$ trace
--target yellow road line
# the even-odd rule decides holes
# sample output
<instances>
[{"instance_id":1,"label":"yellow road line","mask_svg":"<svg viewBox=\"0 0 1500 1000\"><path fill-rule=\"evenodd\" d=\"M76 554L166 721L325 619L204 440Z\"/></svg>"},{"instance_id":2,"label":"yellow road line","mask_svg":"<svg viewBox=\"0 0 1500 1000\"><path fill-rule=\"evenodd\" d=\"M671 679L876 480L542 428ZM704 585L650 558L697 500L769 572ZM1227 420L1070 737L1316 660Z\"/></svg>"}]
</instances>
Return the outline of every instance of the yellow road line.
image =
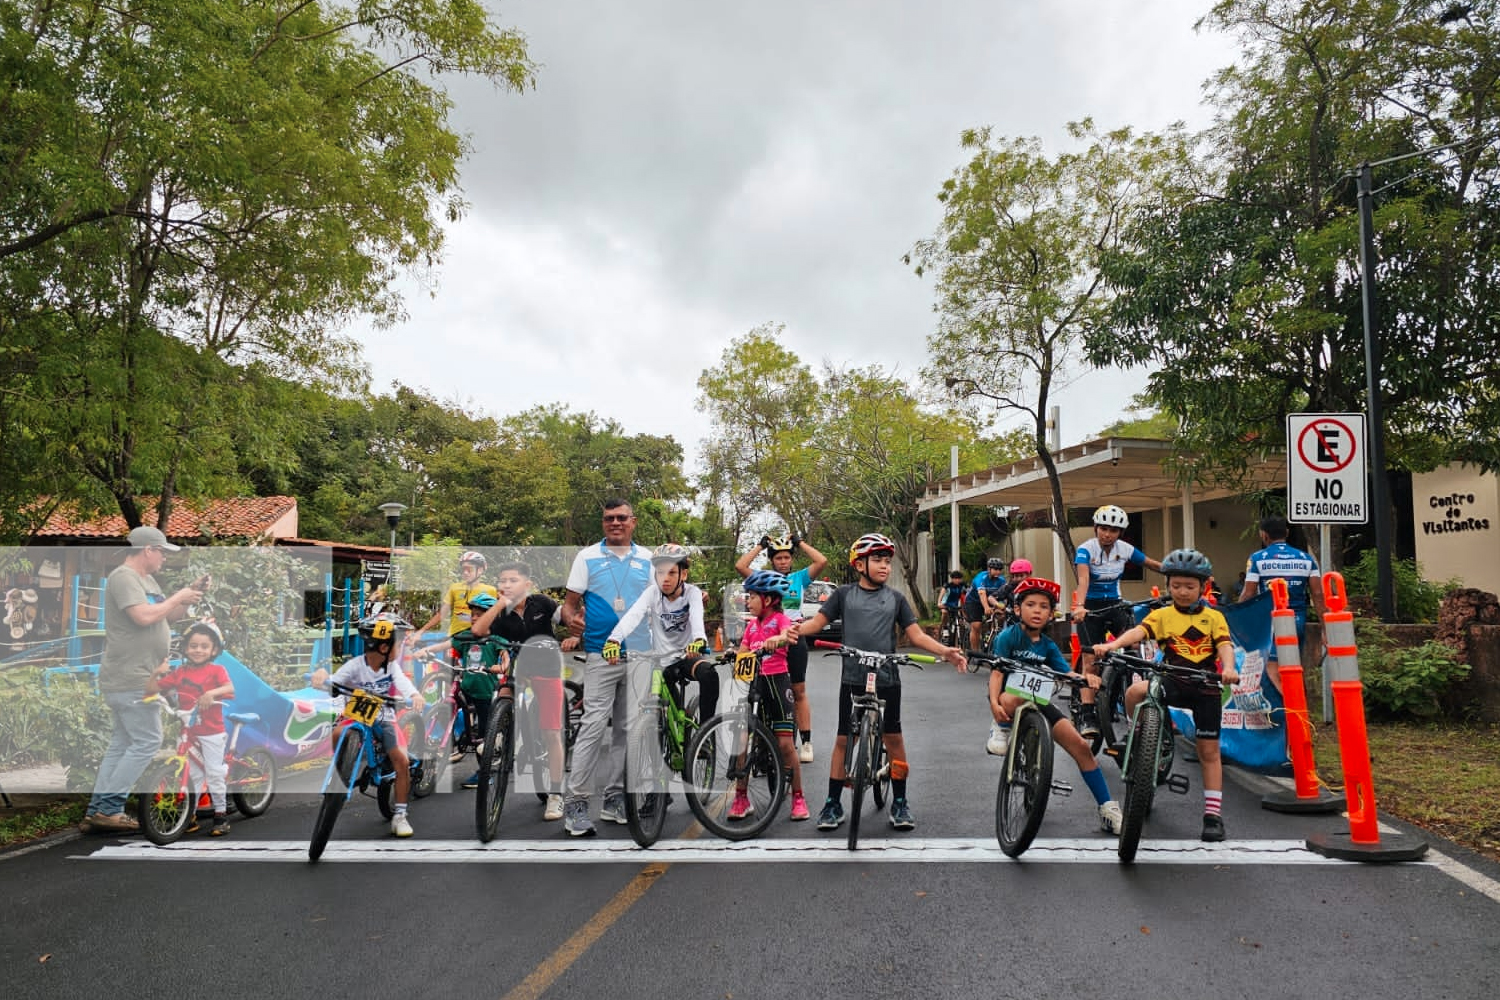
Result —
<instances>
[{"instance_id":1,"label":"yellow road line","mask_svg":"<svg viewBox=\"0 0 1500 1000\"><path fill-rule=\"evenodd\" d=\"M670 865L658 862L649 864L564 943L542 962L517 986L504 996L503 1000L537 1000L607 931L645 894ZM703 827L695 820L683 835L682 839L696 839L703 831Z\"/></svg>"}]
</instances>

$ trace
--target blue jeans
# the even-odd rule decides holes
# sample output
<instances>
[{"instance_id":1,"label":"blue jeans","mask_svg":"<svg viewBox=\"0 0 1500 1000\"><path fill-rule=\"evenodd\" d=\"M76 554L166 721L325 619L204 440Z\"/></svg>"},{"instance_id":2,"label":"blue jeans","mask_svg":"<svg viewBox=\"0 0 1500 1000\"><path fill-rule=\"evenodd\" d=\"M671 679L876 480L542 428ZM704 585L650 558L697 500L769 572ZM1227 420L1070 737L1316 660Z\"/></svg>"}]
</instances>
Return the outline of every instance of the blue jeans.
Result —
<instances>
[{"instance_id":1,"label":"blue jeans","mask_svg":"<svg viewBox=\"0 0 1500 1000\"><path fill-rule=\"evenodd\" d=\"M123 812L127 797L162 745L161 711L156 701L142 702L143 694L135 692L105 693L104 698L112 713L113 725L111 739L100 765L94 791L85 814L115 815Z\"/></svg>"}]
</instances>

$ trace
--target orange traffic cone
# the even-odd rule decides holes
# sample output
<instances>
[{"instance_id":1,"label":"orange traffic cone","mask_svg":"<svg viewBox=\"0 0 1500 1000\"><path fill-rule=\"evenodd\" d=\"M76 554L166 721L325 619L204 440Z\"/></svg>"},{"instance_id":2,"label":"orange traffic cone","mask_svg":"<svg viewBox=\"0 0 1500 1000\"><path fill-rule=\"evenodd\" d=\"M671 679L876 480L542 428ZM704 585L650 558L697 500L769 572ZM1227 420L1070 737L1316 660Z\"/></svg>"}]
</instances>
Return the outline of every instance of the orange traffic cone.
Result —
<instances>
[{"instance_id":1,"label":"orange traffic cone","mask_svg":"<svg viewBox=\"0 0 1500 1000\"><path fill-rule=\"evenodd\" d=\"M716 629L713 648L717 652L722 652L724 649L724 638L722 626Z\"/></svg>"}]
</instances>

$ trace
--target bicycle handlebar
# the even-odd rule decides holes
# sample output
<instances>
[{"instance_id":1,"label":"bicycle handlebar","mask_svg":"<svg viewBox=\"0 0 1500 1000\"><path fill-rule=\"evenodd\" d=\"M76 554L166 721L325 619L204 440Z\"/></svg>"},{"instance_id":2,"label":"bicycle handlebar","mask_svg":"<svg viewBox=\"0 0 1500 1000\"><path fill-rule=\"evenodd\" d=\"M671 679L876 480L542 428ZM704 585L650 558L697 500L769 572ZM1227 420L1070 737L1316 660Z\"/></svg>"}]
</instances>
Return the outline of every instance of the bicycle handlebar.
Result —
<instances>
[{"instance_id":1,"label":"bicycle handlebar","mask_svg":"<svg viewBox=\"0 0 1500 1000\"><path fill-rule=\"evenodd\" d=\"M970 672L975 672L975 662L979 661L992 666L998 665L1007 670L1021 670L1048 675L1059 681L1076 687L1087 683L1086 675L1073 671L1059 671L1044 662L1006 657L974 650L965 652L970 664Z\"/></svg>"},{"instance_id":2,"label":"bicycle handlebar","mask_svg":"<svg viewBox=\"0 0 1500 1000\"><path fill-rule=\"evenodd\" d=\"M813 645L817 648L851 654L857 657L871 657L887 659L899 664L908 664L923 670L923 664L937 663L939 658L930 654L885 652L862 650L848 645L821 640L814 640Z\"/></svg>"},{"instance_id":3,"label":"bicycle handlebar","mask_svg":"<svg viewBox=\"0 0 1500 1000\"><path fill-rule=\"evenodd\" d=\"M1109 653L1102 659L1101 666L1113 663L1127 667L1134 671L1149 674L1161 674L1185 681L1194 681L1220 688L1224 682L1222 677L1217 671L1160 661L1149 660L1117 650Z\"/></svg>"}]
</instances>

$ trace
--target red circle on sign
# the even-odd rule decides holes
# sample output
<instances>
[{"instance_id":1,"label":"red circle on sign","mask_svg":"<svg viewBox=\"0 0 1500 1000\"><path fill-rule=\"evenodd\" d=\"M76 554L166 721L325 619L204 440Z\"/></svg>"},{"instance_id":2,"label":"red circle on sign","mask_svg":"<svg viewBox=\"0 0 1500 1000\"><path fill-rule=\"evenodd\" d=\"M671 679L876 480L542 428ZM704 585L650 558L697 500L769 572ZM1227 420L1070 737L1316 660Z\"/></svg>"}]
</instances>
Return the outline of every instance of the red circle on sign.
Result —
<instances>
[{"instance_id":1,"label":"red circle on sign","mask_svg":"<svg viewBox=\"0 0 1500 1000\"><path fill-rule=\"evenodd\" d=\"M1307 466L1316 472L1326 474L1336 473L1347 467L1355 457L1355 439L1351 428L1339 421L1331 419L1324 419L1311 422L1300 433L1297 446L1299 455ZM1326 453L1336 454L1336 450L1326 447L1326 442L1319 431L1319 426L1327 426L1331 429L1338 428L1347 444L1348 453L1342 460L1331 463L1320 463L1315 457L1319 452L1315 445L1310 456L1308 444L1324 443ZM1309 435L1315 435L1314 441L1309 441Z\"/></svg>"}]
</instances>

